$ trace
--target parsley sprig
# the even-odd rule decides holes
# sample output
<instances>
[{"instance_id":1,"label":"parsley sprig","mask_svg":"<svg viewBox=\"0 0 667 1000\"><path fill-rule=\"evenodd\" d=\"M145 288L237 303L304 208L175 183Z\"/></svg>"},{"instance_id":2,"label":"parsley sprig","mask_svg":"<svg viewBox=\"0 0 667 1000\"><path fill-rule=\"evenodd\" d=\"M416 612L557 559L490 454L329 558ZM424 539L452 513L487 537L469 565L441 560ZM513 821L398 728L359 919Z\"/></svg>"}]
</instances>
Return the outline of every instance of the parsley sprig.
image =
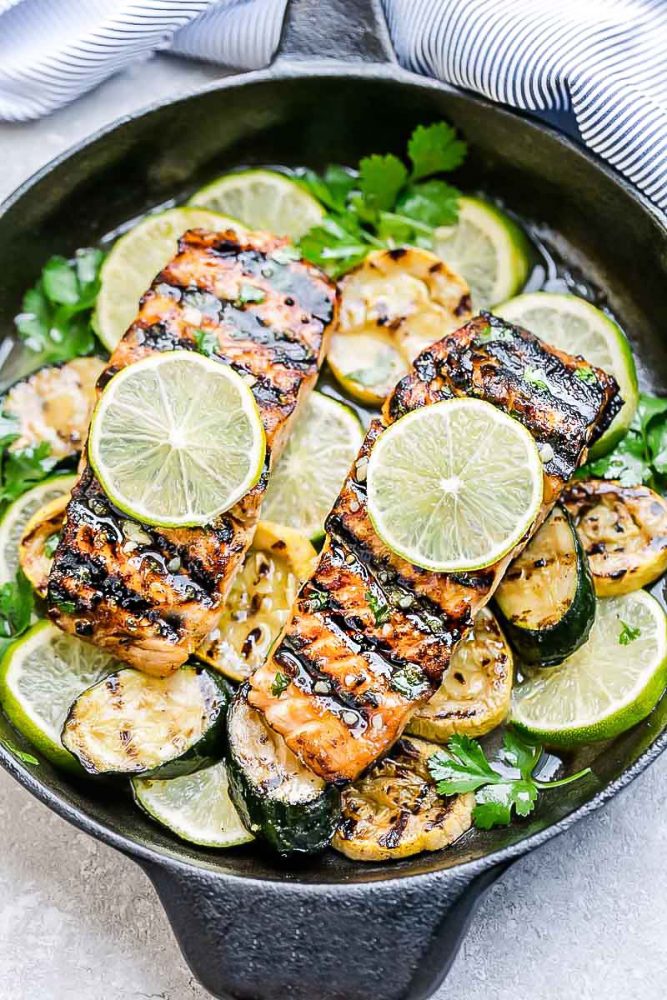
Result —
<instances>
[{"instance_id":1,"label":"parsley sprig","mask_svg":"<svg viewBox=\"0 0 667 1000\"><path fill-rule=\"evenodd\" d=\"M15 580L0 585L0 655L4 654L5 649L19 636L29 628L34 607L34 594L32 586L23 572L19 570Z\"/></svg>"},{"instance_id":2,"label":"parsley sprig","mask_svg":"<svg viewBox=\"0 0 667 1000\"><path fill-rule=\"evenodd\" d=\"M71 261L61 256L53 256L47 261L37 282L24 296L21 313L15 317L15 325L19 336L28 350L39 355L39 364L56 363L91 354L97 342L91 324L91 316L100 286L100 269L105 255L100 249L78 249Z\"/></svg>"},{"instance_id":3,"label":"parsley sprig","mask_svg":"<svg viewBox=\"0 0 667 1000\"><path fill-rule=\"evenodd\" d=\"M324 268L332 277L338 277L360 262L372 248L408 243L428 249L433 247L434 231L438 226L454 224L457 220L459 191L436 175L452 171L464 161L467 148L452 126L441 122L426 126L418 126L411 135L407 149L408 166L394 154L373 154L362 159L356 170L332 164L321 174L306 170L300 181L327 208L327 216L301 239L300 248L305 257Z\"/></svg>"},{"instance_id":4,"label":"parsley sprig","mask_svg":"<svg viewBox=\"0 0 667 1000\"><path fill-rule=\"evenodd\" d=\"M531 741L512 728L508 728L503 735L503 748L500 755L500 767L489 762L480 744L466 736L455 736L450 739L447 748L438 751L431 756L428 763L430 774L436 783L438 794L447 796L474 791L476 800L473 816L476 827L483 829L510 824L513 810L518 816L526 816L533 810L540 791L569 784L591 772L590 767L564 778L551 781L543 781L532 775L543 753L542 746Z\"/></svg>"}]
</instances>

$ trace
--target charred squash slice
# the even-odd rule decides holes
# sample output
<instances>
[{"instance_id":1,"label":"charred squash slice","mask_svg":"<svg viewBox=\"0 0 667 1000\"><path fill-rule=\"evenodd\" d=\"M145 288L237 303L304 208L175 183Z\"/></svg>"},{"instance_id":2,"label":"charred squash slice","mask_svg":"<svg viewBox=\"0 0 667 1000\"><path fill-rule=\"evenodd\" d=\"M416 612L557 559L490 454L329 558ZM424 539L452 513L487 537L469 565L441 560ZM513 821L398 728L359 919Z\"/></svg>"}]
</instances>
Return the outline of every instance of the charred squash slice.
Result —
<instances>
[{"instance_id":1,"label":"charred squash slice","mask_svg":"<svg viewBox=\"0 0 667 1000\"><path fill-rule=\"evenodd\" d=\"M333 847L353 860L372 862L401 859L424 851L436 851L451 844L470 828L475 799L473 793L444 798L439 796L428 770L428 760L438 749L434 744L407 736L401 739L384 759L374 765L366 775L342 791L342 818L332 842Z\"/></svg>"},{"instance_id":2,"label":"charred squash slice","mask_svg":"<svg viewBox=\"0 0 667 1000\"><path fill-rule=\"evenodd\" d=\"M310 574L317 553L309 541L293 529L263 520L258 526L252 546L235 580L218 622L196 652L197 657L232 680L242 682L265 660L272 645L284 627L300 585Z\"/></svg>"},{"instance_id":3,"label":"charred squash slice","mask_svg":"<svg viewBox=\"0 0 667 1000\"><path fill-rule=\"evenodd\" d=\"M39 596L46 599L48 579L54 555L64 523L65 513L70 497L69 492L48 502L31 517L24 530L19 545L19 565Z\"/></svg>"},{"instance_id":4,"label":"charred squash slice","mask_svg":"<svg viewBox=\"0 0 667 1000\"><path fill-rule=\"evenodd\" d=\"M230 689L223 679L205 669L185 666L164 679L130 668L122 669L106 677L82 693L72 706L62 731L62 744L76 757L88 773L95 775L141 775L164 778L170 778L194 772L221 759L224 750L225 718Z\"/></svg>"},{"instance_id":5,"label":"charred squash slice","mask_svg":"<svg viewBox=\"0 0 667 1000\"><path fill-rule=\"evenodd\" d=\"M248 705L246 687L242 687L236 694L228 712L228 773L231 797L246 828L267 841L278 854L310 854L322 850L331 840L340 816L340 797L337 790L307 769L289 749L282 738L265 723L261 714Z\"/></svg>"},{"instance_id":6,"label":"charred squash slice","mask_svg":"<svg viewBox=\"0 0 667 1000\"><path fill-rule=\"evenodd\" d=\"M564 501L572 517L590 564L597 595L602 597L623 595L645 587L659 578L667 569L667 501L647 486L624 486L617 482L602 480L587 480L571 485Z\"/></svg>"},{"instance_id":7,"label":"charred squash slice","mask_svg":"<svg viewBox=\"0 0 667 1000\"><path fill-rule=\"evenodd\" d=\"M529 664L547 666L556 665L577 650L587 639L595 617L595 591L587 559L571 518L565 508L558 505L521 554L510 566L495 595L500 621L510 641L523 661Z\"/></svg>"},{"instance_id":8,"label":"charred squash slice","mask_svg":"<svg viewBox=\"0 0 667 1000\"><path fill-rule=\"evenodd\" d=\"M85 442L96 397L95 388L97 380L106 363L97 357L78 358L62 364L44 367L16 383L7 391L0 405L2 411L18 418L19 436L10 446L10 450L19 450L45 442L49 445L51 455L62 461L80 453Z\"/></svg>"},{"instance_id":9,"label":"charred squash slice","mask_svg":"<svg viewBox=\"0 0 667 1000\"><path fill-rule=\"evenodd\" d=\"M510 711L513 673L513 659L511 650L495 617L486 607L476 615L473 631L456 648L440 688L425 706L417 711L408 724L407 732L440 743L445 743L455 734L477 737L489 732L501 723Z\"/></svg>"}]
</instances>

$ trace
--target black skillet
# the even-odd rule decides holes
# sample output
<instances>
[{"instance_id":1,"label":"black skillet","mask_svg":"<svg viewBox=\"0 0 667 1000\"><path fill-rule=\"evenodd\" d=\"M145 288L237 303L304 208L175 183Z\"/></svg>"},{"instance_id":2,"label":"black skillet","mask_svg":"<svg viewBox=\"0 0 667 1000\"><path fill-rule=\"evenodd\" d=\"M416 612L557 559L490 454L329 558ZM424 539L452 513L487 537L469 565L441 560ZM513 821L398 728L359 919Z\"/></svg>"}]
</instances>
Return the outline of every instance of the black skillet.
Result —
<instances>
[{"instance_id":1,"label":"black skillet","mask_svg":"<svg viewBox=\"0 0 667 1000\"><path fill-rule=\"evenodd\" d=\"M667 311L667 244L664 223L645 199L591 155L547 127L471 95L408 73L397 67L376 0L292 0L277 62L269 70L228 78L188 96L119 121L48 165L0 207L0 329L9 334L22 295L48 256L92 243L123 222L158 204L185 197L201 183L238 164L355 162L365 153L402 149L414 125L443 117L458 126L472 147L461 183L490 192L539 227L575 274L579 265L604 294L632 339L645 389L667 390L667 349L662 328ZM545 796L534 816L509 828L470 835L449 850L396 863L363 866L331 853L301 866L281 864L257 847L215 853L182 844L142 816L123 793L112 787L70 780L43 761L38 768L23 765L0 743L1 762L28 790L76 825L135 859L149 875L164 905L185 956L198 979L216 996L261 1000L416 1000L430 996L447 972L477 900L508 865L604 803L646 767L667 746L667 702L665 698L648 720L614 741L567 762L570 769L591 762L596 776ZM0 716L0 735L21 742Z\"/></svg>"}]
</instances>

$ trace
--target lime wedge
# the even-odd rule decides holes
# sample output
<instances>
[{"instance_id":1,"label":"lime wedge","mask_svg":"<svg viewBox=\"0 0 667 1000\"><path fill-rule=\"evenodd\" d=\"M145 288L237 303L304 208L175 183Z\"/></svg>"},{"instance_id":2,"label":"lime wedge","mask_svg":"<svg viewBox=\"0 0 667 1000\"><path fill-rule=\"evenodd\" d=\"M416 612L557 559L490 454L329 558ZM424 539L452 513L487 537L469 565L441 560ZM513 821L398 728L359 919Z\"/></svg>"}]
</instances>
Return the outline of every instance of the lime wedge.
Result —
<instances>
[{"instance_id":1,"label":"lime wedge","mask_svg":"<svg viewBox=\"0 0 667 1000\"><path fill-rule=\"evenodd\" d=\"M363 439L363 433L360 422L349 408L318 392L313 392L306 401L285 449L273 471L262 508L262 518L293 528L314 541L324 534L324 520L337 496L344 479Z\"/></svg>"},{"instance_id":2,"label":"lime wedge","mask_svg":"<svg viewBox=\"0 0 667 1000\"><path fill-rule=\"evenodd\" d=\"M19 565L19 544L26 526L36 512L48 503L65 495L69 494L78 477L75 473L47 478L8 506L0 522L0 585L14 579Z\"/></svg>"},{"instance_id":3,"label":"lime wedge","mask_svg":"<svg viewBox=\"0 0 667 1000\"><path fill-rule=\"evenodd\" d=\"M217 232L232 229L238 231L242 228L236 220L208 210L180 207L146 217L115 242L101 269L101 284L93 320L94 329L104 346L111 352L136 317L140 298L156 276L176 253L178 239L187 229L200 228Z\"/></svg>"},{"instance_id":4,"label":"lime wedge","mask_svg":"<svg viewBox=\"0 0 667 1000\"><path fill-rule=\"evenodd\" d=\"M251 388L227 365L186 350L152 355L121 370L108 383L93 414L88 445L89 460L105 492L120 509L144 523L167 527L205 525L235 504L256 484L262 472L265 455L265 433Z\"/></svg>"},{"instance_id":5,"label":"lime wedge","mask_svg":"<svg viewBox=\"0 0 667 1000\"><path fill-rule=\"evenodd\" d=\"M324 209L316 199L293 180L283 174L269 170L257 169L226 174L197 191L190 201L190 205L201 207L223 213L238 219L251 229L267 231L277 236L285 236L297 240L324 217Z\"/></svg>"},{"instance_id":6,"label":"lime wedge","mask_svg":"<svg viewBox=\"0 0 667 1000\"><path fill-rule=\"evenodd\" d=\"M557 667L534 671L514 691L511 719L519 727L548 745L564 747L612 738L645 718L660 699L667 683L667 619L659 602L644 590L625 595L599 600L596 618L588 640L581 648Z\"/></svg>"},{"instance_id":7,"label":"lime wedge","mask_svg":"<svg viewBox=\"0 0 667 1000\"><path fill-rule=\"evenodd\" d=\"M638 391L636 368L629 343L617 324L593 305L574 295L554 293L537 292L519 296L497 307L494 312L513 323L524 327L550 345L574 355L578 355L616 378L625 404L608 429L590 450L590 457L595 458L609 451L627 432L637 407Z\"/></svg>"},{"instance_id":8,"label":"lime wedge","mask_svg":"<svg viewBox=\"0 0 667 1000\"><path fill-rule=\"evenodd\" d=\"M453 271L465 278L471 290L473 313L502 301L515 294L525 283L529 271L530 250L528 241L524 233L510 218L495 207L481 199L462 196L459 201L459 218L455 226L437 228L433 250Z\"/></svg>"},{"instance_id":9,"label":"lime wedge","mask_svg":"<svg viewBox=\"0 0 667 1000\"><path fill-rule=\"evenodd\" d=\"M211 848L226 848L251 842L254 838L243 825L229 796L227 773L224 761L192 774L166 780L134 778L131 783L135 801L153 819L187 842Z\"/></svg>"},{"instance_id":10,"label":"lime wedge","mask_svg":"<svg viewBox=\"0 0 667 1000\"><path fill-rule=\"evenodd\" d=\"M372 329L366 332L334 333L327 357L328 363L337 381L350 396L368 405L380 406L399 380L408 372L408 365L388 334Z\"/></svg>"},{"instance_id":11,"label":"lime wedge","mask_svg":"<svg viewBox=\"0 0 667 1000\"><path fill-rule=\"evenodd\" d=\"M486 402L469 398L445 400L406 414L384 431L373 447L367 471L368 511L378 534L392 550L415 565L437 572L469 571L490 565L512 550L534 522L542 502L543 468L534 439L518 421Z\"/></svg>"},{"instance_id":12,"label":"lime wedge","mask_svg":"<svg viewBox=\"0 0 667 1000\"><path fill-rule=\"evenodd\" d=\"M80 694L103 677L118 669L119 663L102 650L64 633L50 623L40 622L28 631L8 649L0 665L0 702L5 713L14 726L40 751L57 765L78 770L74 757L62 746L60 734L71 705Z\"/></svg>"}]
</instances>

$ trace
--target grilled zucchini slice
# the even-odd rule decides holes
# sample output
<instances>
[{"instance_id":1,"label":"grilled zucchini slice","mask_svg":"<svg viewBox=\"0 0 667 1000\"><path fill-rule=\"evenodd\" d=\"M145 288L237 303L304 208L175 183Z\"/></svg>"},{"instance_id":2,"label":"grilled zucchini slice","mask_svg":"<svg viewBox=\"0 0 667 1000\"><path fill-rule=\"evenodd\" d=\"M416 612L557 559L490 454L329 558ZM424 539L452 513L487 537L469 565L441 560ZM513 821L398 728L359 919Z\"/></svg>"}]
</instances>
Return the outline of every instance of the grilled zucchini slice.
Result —
<instances>
[{"instance_id":1,"label":"grilled zucchini slice","mask_svg":"<svg viewBox=\"0 0 667 1000\"><path fill-rule=\"evenodd\" d=\"M217 624L197 650L195 656L235 682L242 682L265 660L271 647L285 625L300 585L310 575L316 555L315 549L305 537L293 529L267 521L258 524L252 546L241 570L236 577Z\"/></svg>"},{"instance_id":2,"label":"grilled zucchini slice","mask_svg":"<svg viewBox=\"0 0 667 1000\"><path fill-rule=\"evenodd\" d=\"M97 357L78 358L62 364L44 367L16 383L7 391L0 405L2 411L16 417L19 423L19 437L10 445L10 450L19 450L46 442L49 446L51 455L62 461L80 453L85 442L96 397L95 388L97 380L106 363Z\"/></svg>"},{"instance_id":3,"label":"grilled zucchini slice","mask_svg":"<svg viewBox=\"0 0 667 1000\"><path fill-rule=\"evenodd\" d=\"M455 734L477 737L486 734L500 724L509 713L512 689L513 659L511 650L494 615L485 607L476 616L472 632L456 648L441 686L429 702L413 715L407 727L408 733L444 744Z\"/></svg>"},{"instance_id":4,"label":"grilled zucchini slice","mask_svg":"<svg viewBox=\"0 0 667 1000\"><path fill-rule=\"evenodd\" d=\"M62 731L62 743L78 759L88 773L95 775L144 775L153 777L170 778L194 772L221 759L224 751L225 717L230 688L221 677L205 669L186 666L165 678L154 677L132 668L124 668L106 677L81 694L72 706Z\"/></svg>"},{"instance_id":5,"label":"grilled zucchini slice","mask_svg":"<svg viewBox=\"0 0 667 1000\"><path fill-rule=\"evenodd\" d=\"M588 480L573 484L564 498L565 504L572 517L590 564L597 595L603 597L623 595L645 587L659 578L667 569L667 501L647 486L624 486L617 482L602 480Z\"/></svg>"},{"instance_id":6,"label":"grilled zucchini slice","mask_svg":"<svg viewBox=\"0 0 667 1000\"><path fill-rule=\"evenodd\" d=\"M281 855L314 853L322 850L331 840L340 816L340 795L336 789L308 770L289 749L281 736L273 731L264 721L263 716L247 704L247 685L236 692L228 714L228 774L231 797L245 826L253 833L262 837Z\"/></svg>"},{"instance_id":7,"label":"grilled zucchini slice","mask_svg":"<svg viewBox=\"0 0 667 1000\"><path fill-rule=\"evenodd\" d=\"M65 514L70 495L70 493L54 498L37 511L29 520L23 532L19 545L19 565L41 599L46 599L49 575L55 550L64 524Z\"/></svg>"},{"instance_id":8,"label":"grilled zucchini slice","mask_svg":"<svg viewBox=\"0 0 667 1000\"><path fill-rule=\"evenodd\" d=\"M436 745L405 735L382 761L375 764L365 776L342 791L342 817L332 843L334 848L353 860L372 862L401 859L424 851L438 850L451 844L470 828L475 799L472 793L443 798L439 796L428 770L428 760L438 749Z\"/></svg>"},{"instance_id":9,"label":"grilled zucchini slice","mask_svg":"<svg viewBox=\"0 0 667 1000\"><path fill-rule=\"evenodd\" d=\"M587 639L594 621L596 604L593 582L587 559L571 518L564 507L557 505L547 520L518 558L513 561L496 592L496 605L500 619L510 641L523 661L529 664L547 666L556 665L576 651Z\"/></svg>"}]
</instances>

